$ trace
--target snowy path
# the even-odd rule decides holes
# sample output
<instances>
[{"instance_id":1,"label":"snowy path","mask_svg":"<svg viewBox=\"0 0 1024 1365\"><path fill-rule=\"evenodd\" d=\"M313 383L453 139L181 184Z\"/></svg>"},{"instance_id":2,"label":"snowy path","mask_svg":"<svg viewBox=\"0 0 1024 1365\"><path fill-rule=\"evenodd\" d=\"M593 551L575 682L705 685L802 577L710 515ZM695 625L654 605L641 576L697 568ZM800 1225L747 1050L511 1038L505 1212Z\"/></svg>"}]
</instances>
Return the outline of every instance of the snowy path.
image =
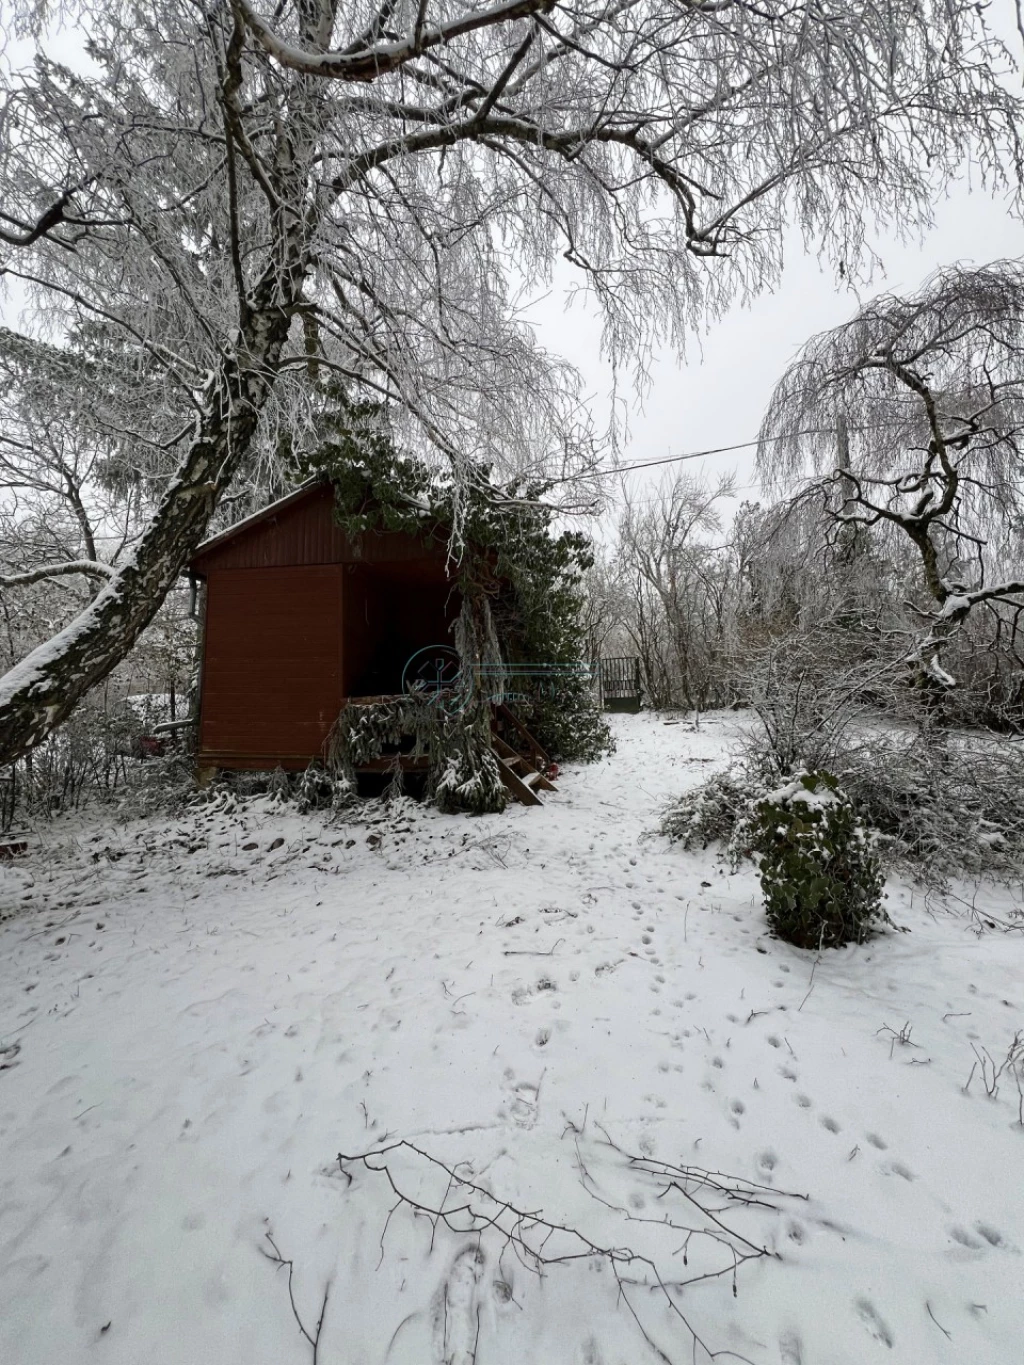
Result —
<instances>
[{"instance_id":1,"label":"snowy path","mask_svg":"<svg viewBox=\"0 0 1024 1365\"><path fill-rule=\"evenodd\" d=\"M1024 1141L1013 1079L990 1101L977 1076L964 1094L976 1043L999 1061L1024 1019L1024 934L975 936L965 918L928 913L920 895L891 886L890 913L912 931L821 958L808 995L813 957L766 938L754 879L646 838L664 801L720 761L733 719L714 716L700 734L644 716L619 718L620 751L602 764L565 773L547 808L473 820L443 817L407 803L376 826L344 826L265 807L115 828L93 825L0 872L0 1099L0 1361L248 1365L313 1360L288 1303L287 1271L266 1260L266 1231L293 1265L296 1309L312 1331L330 1286L318 1365L638 1365L657 1359L598 1259L553 1267L541 1282L490 1240L457 1236L399 1208L382 1175L343 1180L336 1157L405 1138L501 1197L581 1230L600 1245L647 1247L680 1275L679 1235L659 1241L666 1202L611 1161L603 1132L628 1151L701 1166L811 1197L744 1212L736 1228L781 1255L740 1266L735 1298L730 1275L689 1288L679 1301L707 1344L763 1365L1019 1365L1024 1358ZM685 1328L659 1296L637 1288L632 1300L649 1336L674 1364L693 1359ZM978 902L1008 912L1007 892L984 889ZM429 1186L414 1160L404 1176Z\"/></svg>"}]
</instances>

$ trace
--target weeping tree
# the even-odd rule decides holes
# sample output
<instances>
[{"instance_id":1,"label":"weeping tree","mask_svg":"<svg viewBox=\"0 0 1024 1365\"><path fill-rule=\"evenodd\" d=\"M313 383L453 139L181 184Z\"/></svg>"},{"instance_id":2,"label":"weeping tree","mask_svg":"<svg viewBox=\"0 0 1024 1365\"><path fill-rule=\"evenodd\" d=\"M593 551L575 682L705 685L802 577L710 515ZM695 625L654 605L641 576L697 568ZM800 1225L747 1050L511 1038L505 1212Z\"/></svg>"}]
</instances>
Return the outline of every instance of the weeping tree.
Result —
<instances>
[{"instance_id":1,"label":"weeping tree","mask_svg":"<svg viewBox=\"0 0 1024 1365\"><path fill-rule=\"evenodd\" d=\"M318 413L308 380L329 371L402 412L410 445L465 476L479 459L507 476L557 472L570 490L594 454L574 373L542 353L518 318L511 280L528 290L548 282L555 261L568 260L603 311L605 348L643 371L652 346L668 334L680 348L701 320L778 278L790 225L847 274L857 274L870 218L923 225L938 189L970 156L1018 193L1020 102L996 73L1007 61L974 2L930 0L756 6L742 1L502 0L490 6L458 0L212 0L71 0L60 13L82 59L56 61L36 0L14 0L9 18L35 52L32 64L0 75L0 269L28 301L21 329L0 335L0 352L23 359L2 395L2 448L14 464L13 497L50 454L39 434L39 417L62 414L102 452L102 467L78 489L82 501L132 487L143 505L116 560L105 532L35 566L26 540L13 569L84 581L88 599L80 611L0 680L0 763L28 752L127 654L225 501L273 483L281 432L315 444ZM69 484L60 476L38 495L69 503Z\"/></svg>"},{"instance_id":2,"label":"weeping tree","mask_svg":"<svg viewBox=\"0 0 1024 1365\"><path fill-rule=\"evenodd\" d=\"M1005 260L979 269L955 267L940 271L909 296L884 295L863 307L850 322L811 341L779 382L762 425L759 459L763 476L778 488L810 473L813 477L800 496L819 498L836 535L849 539L869 527L877 540L913 549L918 592L908 583L918 627L910 656L929 695L940 695L955 684L942 659L953 638L970 616L986 610L1014 635L1024 606L1024 481L1024 265Z\"/></svg>"}]
</instances>

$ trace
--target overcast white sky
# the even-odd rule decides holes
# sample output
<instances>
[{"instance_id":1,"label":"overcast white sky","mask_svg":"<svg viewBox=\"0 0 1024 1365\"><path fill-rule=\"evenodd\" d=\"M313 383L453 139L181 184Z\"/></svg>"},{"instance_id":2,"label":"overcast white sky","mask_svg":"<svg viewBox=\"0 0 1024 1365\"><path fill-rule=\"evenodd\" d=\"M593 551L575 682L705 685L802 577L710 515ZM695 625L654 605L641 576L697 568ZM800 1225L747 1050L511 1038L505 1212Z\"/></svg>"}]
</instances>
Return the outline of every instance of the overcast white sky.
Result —
<instances>
[{"instance_id":1,"label":"overcast white sky","mask_svg":"<svg viewBox=\"0 0 1024 1365\"><path fill-rule=\"evenodd\" d=\"M838 287L830 270L804 254L795 233L789 262L778 288L711 325L701 347L695 344L685 365L664 350L655 362L650 389L641 407L633 402L629 416L629 437L622 452L625 463L749 441L755 436L773 386L797 350L810 336L846 321L858 307L858 291ZM914 290L937 268L956 262L979 265L1003 258L1024 256L1024 225L1007 212L1004 202L961 186L936 208L936 225L924 240L906 244L890 239L875 239L875 244L886 272L858 290L864 301L881 292ZM611 367L599 357L599 322L578 303L566 309L564 289L554 290L528 313L542 344L569 357L583 372L597 412L606 417L612 384ZM687 467L710 475L735 470L745 498L758 497L752 449L695 461ZM666 471L655 469L629 475L632 486L645 491L656 484Z\"/></svg>"}]
</instances>

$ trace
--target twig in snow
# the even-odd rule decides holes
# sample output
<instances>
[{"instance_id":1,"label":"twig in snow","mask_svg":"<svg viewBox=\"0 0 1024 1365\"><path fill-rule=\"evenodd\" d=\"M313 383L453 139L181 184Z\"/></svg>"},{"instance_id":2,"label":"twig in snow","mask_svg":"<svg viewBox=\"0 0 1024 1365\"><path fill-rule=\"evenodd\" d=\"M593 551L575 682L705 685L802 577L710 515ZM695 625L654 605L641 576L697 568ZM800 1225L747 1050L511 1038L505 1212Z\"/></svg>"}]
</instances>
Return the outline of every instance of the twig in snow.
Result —
<instances>
[{"instance_id":1,"label":"twig in snow","mask_svg":"<svg viewBox=\"0 0 1024 1365\"><path fill-rule=\"evenodd\" d=\"M524 955L551 956L560 944L564 942L565 938L558 938L549 950L503 950L503 956Z\"/></svg>"},{"instance_id":2,"label":"twig in snow","mask_svg":"<svg viewBox=\"0 0 1024 1365\"><path fill-rule=\"evenodd\" d=\"M584 1114L581 1123L578 1125L563 1112L563 1117L566 1122L566 1126L561 1136L564 1137L566 1132L571 1132L576 1136L582 1135L585 1132L589 1110L589 1103L585 1104Z\"/></svg>"},{"instance_id":3,"label":"twig in snow","mask_svg":"<svg viewBox=\"0 0 1024 1365\"><path fill-rule=\"evenodd\" d=\"M1019 1123L1024 1127L1024 1031L1017 1030L1004 1057L998 1064L986 1048L979 1049L975 1044L971 1044L976 1060L963 1090L966 1094L976 1072L980 1066L982 1081L986 1095L991 1099L997 1099L1002 1078L1008 1073L1015 1082L1019 1098Z\"/></svg>"},{"instance_id":4,"label":"twig in snow","mask_svg":"<svg viewBox=\"0 0 1024 1365\"><path fill-rule=\"evenodd\" d=\"M815 971L821 957L825 927L823 923L819 939L819 945L815 959L812 965L807 992L798 1008L798 1012L802 1011L813 990Z\"/></svg>"},{"instance_id":5,"label":"twig in snow","mask_svg":"<svg viewBox=\"0 0 1024 1365\"><path fill-rule=\"evenodd\" d=\"M947 1339L952 1340L952 1334L938 1322L933 1313L929 1302L926 1300L926 1309L930 1318L937 1327L943 1332Z\"/></svg>"},{"instance_id":6,"label":"twig in snow","mask_svg":"<svg viewBox=\"0 0 1024 1365\"><path fill-rule=\"evenodd\" d=\"M284 1265L288 1271L288 1291L292 1312L301 1334L312 1348L312 1365L318 1365L318 1353L330 1288L330 1280L325 1286L320 1313L315 1330L311 1333L305 1325L295 1302L293 1282L294 1276L294 1261L283 1256L276 1244L269 1228L264 1235L272 1249L272 1254L260 1247L261 1254L279 1267Z\"/></svg>"},{"instance_id":7,"label":"twig in snow","mask_svg":"<svg viewBox=\"0 0 1024 1365\"><path fill-rule=\"evenodd\" d=\"M898 1032L885 1023L875 1034L888 1033L892 1038L889 1055L891 1060L896 1045L915 1047L920 1047L911 1040L912 1027L908 1020Z\"/></svg>"},{"instance_id":8,"label":"twig in snow","mask_svg":"<svg viewBox=\"0 0 1024 1365\"><path fill-rule=\"evenodd\" d=\"M776 1254L748 1240L721 1219L738 1206L776 1207L772 1201L788 1197L773 1189L715 1172L664 1163L624 1152L605 1134L606 1144L625 1159L627 1169L662 1186L659 1198L679 1194L698 1217L692 1228L669 1213L660 1218L643 1218L602 1198L586 1172L588 1192L602 1203L634 1222L646 1222L685 1232L687 1246L693 1238L706 1239L728 1254L726 1266L677 1279L665 1277L653 1259L621 1246L601 1246L571 1226L544 1217L542 1211L519 1208L422 1149L405 1140L355 1155L338 1154L339 1171L351 1180L354 1167L385 1179L396 1201L387 1216L386 1228L396 1210L404 1205L416 1216L424 1217L432 1224L431 1249L440 1226L462 1237L472 1235L479 1246L486 1236L502 1243L497 1264L508 1251L529 1271L541 1277L547 1267L601 1259L611 1267L618 1295L649 1347L667 1365L673 1363L651 1336L628 1294L634 1290L659 1293L666 1307L684 1327L695 1349L702 1349L710 1361L725 1357L750 1363L747 1358L729 1350L711 1351L675 1300L687 1285L729 1274L735 1283L736 1268L748 1260ZM398 1162L409 1155L439 1175L444 1182L436 1197L408 1193ZM583 1130L567 1120L577 1140Z\"/></svg>"}]
</instances>

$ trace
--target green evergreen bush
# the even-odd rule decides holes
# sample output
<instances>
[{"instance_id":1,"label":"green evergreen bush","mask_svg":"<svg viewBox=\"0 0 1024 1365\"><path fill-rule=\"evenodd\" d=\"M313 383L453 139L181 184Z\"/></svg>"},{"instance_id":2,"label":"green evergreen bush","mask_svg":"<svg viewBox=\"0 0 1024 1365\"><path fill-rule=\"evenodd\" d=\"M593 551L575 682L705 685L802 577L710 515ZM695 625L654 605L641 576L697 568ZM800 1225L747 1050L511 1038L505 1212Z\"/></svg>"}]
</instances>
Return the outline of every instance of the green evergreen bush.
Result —
<instances>
[{"instance_id":1,"label":"green evergreen bush","mask_svg":"<svg viewBox=\"0 0 1024 1365\"><path fill-rule=\"evenodd\" d=\"M888 917L881 904L884 884L873 842L857 819L852 804L831 773L822 771L798 773L785 785L757 802L747 826L752 848L757 859L768 922L777 936L799 947L816 949L863 941Z\"/></svg>"},{"instance_id":2,"label":"green evergreen bush","mask_svg":"<svg viewBox=\"0 0 1024 1365\"><path fill-rule=\"evenodd\" d=\"M544 501L552 485L518 480L496 483L488 466L478 465L467 482L401 451L391 437L389 409L379 403L354 401L340 385L325 385L324 440L315 451L291 456L297 476L326 475L334 487L336 520L351 534L379 528L407 532L452 551L458 562L452 578L474 610L462 620L473 646L462 665L472 668L497 645L512 685L514 710L545 750L557 761L593 761L615 748L610 731L599 709L588 673L588 647L582 622L583 576L593 561L591 542L577 531L554 532L557 509ZM482 785L475 786L469 803L474 809L479 799L497 802L497 792L481 799L481 792L492 788L490 772L476 766ZM460 772L468 759L468 749L459 760ZM469 780L465 773L452 790Z\"/></svg>"}]
</instances>

